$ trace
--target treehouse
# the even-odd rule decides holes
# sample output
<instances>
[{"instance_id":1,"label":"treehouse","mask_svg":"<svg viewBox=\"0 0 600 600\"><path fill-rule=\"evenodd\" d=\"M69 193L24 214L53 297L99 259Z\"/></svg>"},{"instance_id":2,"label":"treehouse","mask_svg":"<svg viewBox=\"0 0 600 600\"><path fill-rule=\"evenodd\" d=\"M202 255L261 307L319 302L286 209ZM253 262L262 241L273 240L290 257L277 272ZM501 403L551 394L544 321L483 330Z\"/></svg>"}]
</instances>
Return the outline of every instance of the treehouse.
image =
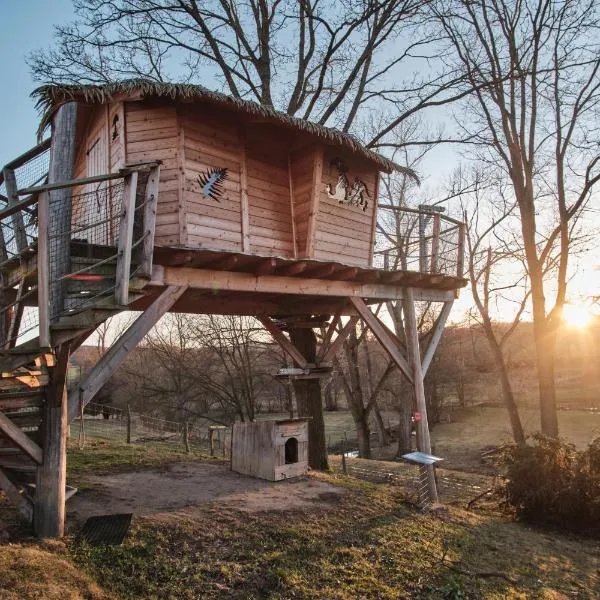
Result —
<instances>
[{"instance_id":1,"label":"treehouse","mask_svg":"<svg viewBox=\"0 0 600 600\"><path fill-rule=\"evenodd\" d=\"M380 179L396 171L411 178L412 172L369 150L345 133L285 115L270 108L216 93L198 86L132 81L100 86L48 86L35 91L43 116L39 135L51 135L30 151L6 164L0 176L0 485L18 505L40 536L61 534L64 521L66 426L101 388L130 351L166 312L255 315L291 359L295 378L320 377L330 369L332 358L358 319L362 319L414 387L422 418L421 450L430 451L422 382L458 289L466 284L462 274L464 225L436 210L400 208L394 198L379 201ZM124 310L142 311L134 323L123 333L68 397L64 387L68 357L105 319ZM420 349L413 304L418 300L441 303L443 308L426 348ZM402 344L368 306L400 300L405 321L406 339ZM291 342L313 327L325 331L320 347ZM318 418L309 422L309 455L311 441Z\"/></svg>"}]
</instances>

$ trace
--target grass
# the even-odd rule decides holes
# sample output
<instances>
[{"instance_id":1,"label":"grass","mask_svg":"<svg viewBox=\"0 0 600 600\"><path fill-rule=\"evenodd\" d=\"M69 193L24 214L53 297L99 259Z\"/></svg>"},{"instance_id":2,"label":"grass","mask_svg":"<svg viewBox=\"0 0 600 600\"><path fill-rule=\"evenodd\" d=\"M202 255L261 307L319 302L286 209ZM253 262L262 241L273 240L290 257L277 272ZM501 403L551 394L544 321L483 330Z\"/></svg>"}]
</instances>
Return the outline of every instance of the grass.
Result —
<instances>
[{"instance_id":1,"label":"grass","mask_svg":"<svg viewBox=\"0 0 600 600\"><path fill-rule=\"evenodd\" d=\"M424 514L405 503L403 490L396 485L374 484L333 474L315 474L311 477L346 489L341 498L326 498L307 510L250 514L215 503L205 505L198 510L136 518L128 537L122 546L92 547L74 538L53 545L28 542L0 545L0 600L40 598L107 600L161 599L176 600L235 598L272 600L322 598L335 600L411 598L427 599L525 599L596 598L600 593L596 542L536 530L508 521L497 513L473 513L452 505ZM76 475L91 469L106 473L123 470L130 456L122 446L98 443L81 452L71 447L71 471ZM136 454L136 470L190 458L174 450L145 447Z\"/></svg>"},{"instance_id":2,"label":"grass","mask_svg":"<svg viewBox=\"0 0 600 600\"><path fill-rule=\"evenodd\" d=\"M179 514L137 520L128 540L120 547L93 547L74 541L69 542L73 560L105 589L123 599L266 598L333 599L460 598L502 599L511 598L560 598L559 594L575 594L579 598L594 598L598 588L593 543L548 535L497 518L483 517L451 507L438 513L423 514L404 504L401 491L393 486L372 484L326 474L317 478L346 488L346 494L334 506L324 503L307 512L249 514L210 504L198 516Z\"/></svg>"}]
</instances>

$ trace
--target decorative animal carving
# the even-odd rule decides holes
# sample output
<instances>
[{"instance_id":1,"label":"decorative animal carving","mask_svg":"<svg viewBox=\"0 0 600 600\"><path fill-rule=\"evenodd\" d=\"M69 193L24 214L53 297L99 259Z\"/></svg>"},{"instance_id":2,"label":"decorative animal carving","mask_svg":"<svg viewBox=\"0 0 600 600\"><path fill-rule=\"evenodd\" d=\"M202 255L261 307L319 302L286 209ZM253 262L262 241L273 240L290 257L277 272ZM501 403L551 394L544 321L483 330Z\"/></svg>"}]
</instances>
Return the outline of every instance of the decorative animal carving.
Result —
<instances>
[{"instance_id":1,"label":"decorative animal carving","mask_svg":"<svg viewBox=\"0 0 600 600\"><path fill-rule=\"evenodd\" d=\"M328 197L337 200L341 204L345 204L361 208L363 212L367 209L370 196L366 185L360 178L356 177L351 185L348 176L348 167L338 158L334 158L330 164L338 169L339 177L334 189L330 183L326 185Z\"/></svg>"},{"instance_id":2,"label":"decorative animal carving","mask_svg":"<svg viewBox=\"0 0 600 600\"><path fill-rule=\"evenodd\" d=\"M199 174L197 179L199 184L201 185L201 192L205 198L211 199L220 202L219 198L222 196L223 192L222 182L227 178L228 172L227 168L214 168Z\"/></svg>"}]
</instances>

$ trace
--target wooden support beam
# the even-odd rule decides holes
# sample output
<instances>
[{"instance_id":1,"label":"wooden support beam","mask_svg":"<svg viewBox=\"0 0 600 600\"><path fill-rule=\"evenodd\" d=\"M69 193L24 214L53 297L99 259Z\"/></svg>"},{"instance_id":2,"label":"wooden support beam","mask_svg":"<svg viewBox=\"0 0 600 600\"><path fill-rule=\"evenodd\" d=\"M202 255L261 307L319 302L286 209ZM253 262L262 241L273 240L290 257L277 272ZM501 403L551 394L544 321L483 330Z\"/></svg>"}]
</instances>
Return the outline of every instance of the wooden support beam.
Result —
<instances>
[{"instance_id":1,"label":"wooden support beam","mask_svg":"<svg viewBox=\"0 0 600 600\"><path fill-rule=\"evenodd\" d=\"M417 410L420 417L416 422L417 430L417 446L418 450L427 454L431 454L431 445L424 386L424 376L422 371L419 338L414 302L411 288L407 288L403 306L405 330L412 374L412 380L415 394ZM432 503L436 503L438 499L434 468L432 464L425 468L427 479L427 500Z\"/></svg>"},{"instance_id":2,"label":"wooden support beam","mask_svg":"<svg viewBox=\"0 0 600 600\"><path fill-rule=\"evenodd\" d=\"M265 328L271 334L274 339L280 346L294 361L301 369L306 369L308 365L308 362L300 352L269 317L263 316L258 318Z\"/></svg>"},{"instance_id":3,"label":"wooden support beam","mask_svg":"<svg viewBox=\"0 0 600 600\"><path fill-rule=\"evenodd\" d=\"M49 207L52 217L48 225L48 233L50 241L49 264L50 298L50 313L52 320L58 319L63 310L66 284L62 277L70 272L70 235L64 235L71 231L72 223L72 188L60 188L50 192L49 197ZM54 118L52 126L52 137L48 178L49 184L61 184L72 177L75 157L75 144L77 113L77 102L69 102L60 106Z\"/></svg>"},{"instance_id":4,"label":"wooden support beam","mask_svg":"<svg viewBox=\"0 0 600 600\"><path fill-rule=\"evenodd\" d=\"M292 276L300 274L306 271L310 264L306 261L299 261L294 263L284 265L279 267L277 271L279 275L286 276Z\"/></svg>"},{"instance_id":5,"label":"wooden support beam","mask_svg":"<svg viewBox=\"0 0 600 600\"><path fill-rule=\"evenodd\" d=\"M254 275L259 276L270 274L274 272L276 268L277 263L276 259L271 257L272 258L266 258L262 259L258 266L254 270Z\"/></svg>"},{"instance_id":6,"label":"wooden support beam","mask_svg":"<svg viewBox=\"0 0 600 600\"><path fill-rule=\"evenodd\" d=\"M235 254L222 257L218 258L209 264L208 267L215 270L222 271L229 271L238 265L240 261L240 256Z\"/></svg>"},{"instance_id":7,"label":"wooden support beam","mask_svg":"<svg viewBox=\"0 0 600 600\"><path fill-rule=\"evenodd\" d=\"M413 382L413 373L406 359L401 353L394 335L389 332L381 323L377 317L373 314L362 298L349 297L349 299L365 323L373 333L386 351L410 382Z\"/></svg>"},{"instance_id":8,"label":"wooden support beam","mask_svg":"<svg viewBox=\"0 0 600 600\"><path fill-rule=\"evenodd\" d=\"M23 251L28 245L22 212L19 211L12 214L12 222L15 238L16 246L19 253ZM15 173L13 169L5 167L3 170L4 181L7 193L8 206L14 206L19 203L19 199Z\"/></svg>"},{"instance_id":9,"label":"wooden support beam","mask_svg":"<svg viewBox=\"0 0 600 600\"><path fill-rule=\"evenodd\" d=\"M350 317L348 321L338 334L336 338L326 349L322 356L318 356L317 359L318 363L328 363L334 358L344 341L355 327L359 317L355 315Z\"/></svg>"},{"instance_id":10,"label":"wooden support beam","mask_svg":"<svg viewBox=\"0 0 600 600\"><path fill-rule=\"evenodd\" d=\"M382 284L367 284L348 281L327 280L273 275L265 275L258 277L250 273L217 271L209 269L196 269L188 267L170 267L154 264L152 278L148 285L162 286L171 285L188 285L193 289L207 289L213 291L235 291L317 296L354 297L387 300L395 300L404 298L404 289L398 286ZM420 289L412 291L414 299L441 302L448 301L454 297L452 291Z\"/></svg>"},{"instance_id":11,"label":"wooden support beam","mask_svg":"<svg viewBox=\"0 0 600 600\"><path fill-rule=\"evenodd\" d=\"M431 254L430 273L437 273L438 271L439 246L440 240L440 214L436 213L433 218L433 228L432 239Z\"/></svg>"},{"instance_id":12,"label":"wooden support beam","mask_svg":"<svg viewBox=\"0 0 600 600\"><path fill-rule=\"evenodd\" d=\"M315 150L313 163L312 182L310 204L309 208L307 229L305 247L305 254L309 257L314 257L314 249L316 241L316 226L319 207L319 202L322 190L321 190L324 150L321 145Z\"/></svg>"},{"instance_id":13,"label":"wooden support beam","mask_svg":"<svg viewBox=\"0 0 600 600\"><path fill-rule=\"evenodd\" d=\"M43 416L41 429L43 444L43 462L38 468L36 474L36 490L34 498L34 531L39 538L60 537L64 534L65 513L66 461L66 443L68 426L67 419L67 392L66 383L69 355L69 345L65 344L58 348L56 365L52 370L52 377L47 390L46 401L43 407Z\"/></svg>"},{"instance_id":14,"label":"wooden support beam","mask_svg":"<svg viewBox=\"0 0 600 600\"><path fill-rule=\"evenodd\" d=\"M439 343L442 336L447 319L451 311L453 305L453 301L449 301L444 304L437 320L432 330L430 339L421 364L421 368L423 373L423 377L425 377Z\"/></svg>"},{"instance_id":15,"label":"wooden support beam","mask_svg":"<svg viewBox=\"0 0 600 600\"><path fill-rule=\"evenodd\" d=\"M292 234L292 239L293 257L297 259L298 253L297 234L296 230L295 211L295 202L293 181L292 172L292 166L291 153L288 153L288 159L287 163L288 171L288 179L290 199L290 210Z\"/></svg>"},{"instance_id":16,"label":"wooden support beam","mask_svg":"<svg viewBox=\"0 0 600 600\"><path fill-rule=\"evenodd\" d=\"M323 361L323 357L325 354L331 343L332 337L336 330L341 317L341 309L338 309L334 315L332 320L327 329L325 333L324 338L317 354L317 364Z\"/></svg>"},{"instance_id":17,"label":"wooden support beam","mask_svg":"<svg viewBox=\"0 0 600 600\"><path fill-rule=\"evenodd\" d=\"M108 380L129 354L167 311L179 300L186 290L187 286L170 286L153 302L115 342L86 375L77 388L69 396L68 418L70 422L76 417L81 406L85 407Z\"/></svg>"},{"instance_id":18,"label":"wooden support beam","mask_svg":"<svg viewBox=\"0 0 600 600\"><path fill-rule=\"evenodd\" d=\"M0 411L0 434L4 436L17 446L38 464L42 464L43 458L42 449L36 444L17 426L7 417Z\"/></svg>"},{"instance_id":19,"label":"wooden support beam","mask_svg":"<svg viewBox=\"0 0 600 600\"><path fill-rule=\"evenodd\" d=\"M152 268L157 207L159 192L160 170L160 166L157 165L151 169L146 183L145 202L143 213L143 225L144 239L142 247L142 258L140 266L140 275L150 277L152 272Z\"/></svg>"},{"instance_id":20,"label":"wooden support beam","mask_svg":"<svg viewBox=\"0 0 600 600\"><path fill-rule=\"evenodd\" d=\"M9 349L15 347L24 309L24 306L21 300L26 288L26 281L24 277L20 282L18 288L15 302L16 302L12 309L5 348Z\"/></svg>"},{"instance_id":21,"label":"wooden support beam","mask_svg":"<svg viewBox=\"0 0 600 600\"><path fill-rule=\"evenodd\" d=\"M38 248L37 255L38 289L39 325L39 344L41 348L50 348L50 290L49 267L49 251L48 226L50 214L49 209L49 200L48 193L44 192L39 196L38 207Z\"/></svg>"},{"instance_id":22,"label":"wooden support beam","mask_svg":"<svg viewBox=\"0 0 600 600\"><path fill-rule=\"evenodd\" d=\"M131 268L132 247L136 200L138 177L138 173L134 172L127 177L125 181L125 186L123 194L123 207L121 215L119 233L117 266L116 267L116 283L115 300L118 305L126 306L129 302L129 283Z\"/></svg>"},{"instance_id":23,"label":"wooden support beam","mask_svg":"<svg viewBox=\"0 0 600 600\"><path fill-rule=\"evenodd\" d=\"M245 131L241 125L239 128L240 142L240 185L241 199L240 203L241 215L241 243L243 252L250 253L250 234L249 207L248 192L247 169L246 140Z\"/></svg>"},{"instance_id":24,"label":"wooden support beam","mask_svg":"<svg viewBox=\"0 0 600 600\"><path fill-rule=\"evenodd\" d=\"M16 506L20 515L28 522L31 522L33 518L33 506L31 502L10 480L0 467L0 488L5 492L12 504Z\"/></svg>"}]
</instances>

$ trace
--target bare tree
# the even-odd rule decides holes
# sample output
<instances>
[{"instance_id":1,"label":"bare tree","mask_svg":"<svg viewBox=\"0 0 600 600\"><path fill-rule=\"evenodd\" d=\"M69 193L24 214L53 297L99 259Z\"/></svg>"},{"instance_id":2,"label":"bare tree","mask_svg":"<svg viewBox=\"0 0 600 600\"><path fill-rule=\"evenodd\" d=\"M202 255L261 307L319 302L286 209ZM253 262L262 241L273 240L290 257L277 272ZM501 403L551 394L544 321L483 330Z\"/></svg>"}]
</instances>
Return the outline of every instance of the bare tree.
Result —
<instances>
[{"instance_id":1,"label":"bare tree","mask_svg":"<svg viewBox=\"0 0 600 600\"><path fill-rule=\"evenodd\" d=\"M226 0L74 0L75 22L56 27L56 43L52 49L39 51L28 57L35 78L42 83L98 83L140 77L157 81L182 80L221 89L235 97L248 99L280 109L288 114L357 133L359 126L369 123L371 134L365 142L373 148L396 147L395 131L413 118L419 110L439 106L468 93L463 84L465 77L445 68L436 70L433 65L439 57L439 44L422 27L426 0L251 0L244 2ZM441 130L427 142L434 143L444 138Z\"/></svg>"},{"instance_id":2,"label":"bare tree","mask_svg":"<svg viewBox=\"0 0 600 600\"><path fill-rule=\"evenodd\" d=\"M542 433L558 436L554 371L555 367L556 336L567 295L572 236L593 189L600 179L600 158L598 142L598 107L600 99L600 41L597 34L600 7L595 0L579 2L544 0L504 1L443 0L430 5L448 44L447 65L452 72L461 69L474 91L458 116L457 127L479 147L478 157L488 168L501 170L510 179L520 219L520 235L530 283L539 386ZM547 267L549 262L554 264L551 272Z\"/></svg>"},{"instance_id":3,"label":"bare tree","mask_svg":"<svg viewBox=\"0 0 600 600\"><path fill-rule=\"evenodd\" d=\"M384 367L374 372L369 354L367 330L363 325L357 324L343 343L343 356L335 358L335 364L340 376L346 399L355 423L358 441L359 457L371 459L370 428L370 422L379 396L388 378L395 371L395 366L391 360L384 361ZM361 361L360 352L362 346L364 357Z\"/></svg>"},{"instance_id":4,"label":"bare tree","mask_svg":"<svg viewBox=\"0 0 600 600\"><path fill-rule=\"evenodd\" d=\"M507 222L514 219L516 206L505 198L501 186L493 188L499 200L485 203L486 211L483 206L481 184L484 174L478 173L475 178L477 182L470 207L465 199L461 199L466 229L467 272L476 309L470 314L481 326L488 342L500 381L503 402L509 417L514 441L518 444L525 444L525 437L509 374L509 368L506 353L507 344L519 325L530 296L527 273L524 263L525 259L520 245L515 245L515 236L509 226L503 227ZM512 305L512 318L505 328L494 327L493 310L503 299L505 304ZM504 297L504 292L510 292L510 298Z\"/></svg>"}]
</instances>

